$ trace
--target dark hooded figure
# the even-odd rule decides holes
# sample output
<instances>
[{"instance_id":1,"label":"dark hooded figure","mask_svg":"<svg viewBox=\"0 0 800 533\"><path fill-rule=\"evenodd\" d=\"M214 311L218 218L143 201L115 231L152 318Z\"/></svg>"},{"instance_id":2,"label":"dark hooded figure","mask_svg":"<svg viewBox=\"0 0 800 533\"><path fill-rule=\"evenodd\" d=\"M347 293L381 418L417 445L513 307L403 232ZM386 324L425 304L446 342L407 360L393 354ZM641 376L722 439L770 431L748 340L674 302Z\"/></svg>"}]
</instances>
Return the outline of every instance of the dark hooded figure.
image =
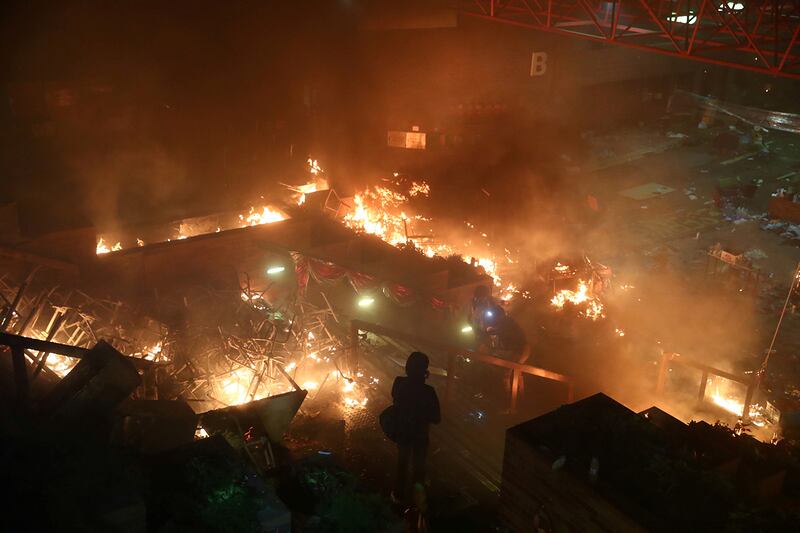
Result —
<instances>
[{"instance_id":1,"label":"dark hooded figure","mask_svg":"<svg viewBox=\"0 0 800 533\"><path fill-rule=\"evenodd\" d=\"M397 440L398 453L397 483L393 496L398 499L407 499L410 494L411 485L409 481L409 465L411 469L411 482L424 484L426 457L429 439L429 424L439 424L441 418L439 402L435 390L424 382L429 374L428 370L429 362L428 356L420 352L414 352L408 357L405 367L406 377L399 376L395 379L392 389L393 404L397 410L397 416L403 427L402 433Z\"/></svg>"}]
</instances>

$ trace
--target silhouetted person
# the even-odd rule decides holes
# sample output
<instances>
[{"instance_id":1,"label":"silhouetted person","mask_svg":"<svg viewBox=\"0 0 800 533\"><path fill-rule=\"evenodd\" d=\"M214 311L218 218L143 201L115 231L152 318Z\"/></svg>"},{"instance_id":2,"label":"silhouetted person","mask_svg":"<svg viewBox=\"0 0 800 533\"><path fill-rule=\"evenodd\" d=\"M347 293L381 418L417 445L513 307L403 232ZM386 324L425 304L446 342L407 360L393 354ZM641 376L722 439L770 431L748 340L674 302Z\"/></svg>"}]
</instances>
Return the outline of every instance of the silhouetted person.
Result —
<instances>
[{"instance_id":1,"label":"silhouetted person","mask_svg":"<svg viewBox=\"0 0 800 533\"><path fill-rule=\"evenodd\" d=\"M392 397L402 429L397 437L398 451L397 480L394 494L395 498L407 500L410 493L409 466L411 471L411 483L424 484L426 460L429 439L429 424L439 424L441 418L439 402L435 390L424 382L429 375L428 369L429 363L428 356L420 352L414 352L408 357L405 367L406 377L399 376L395 379L392 389Z\"/></svg>"}]
</instances>

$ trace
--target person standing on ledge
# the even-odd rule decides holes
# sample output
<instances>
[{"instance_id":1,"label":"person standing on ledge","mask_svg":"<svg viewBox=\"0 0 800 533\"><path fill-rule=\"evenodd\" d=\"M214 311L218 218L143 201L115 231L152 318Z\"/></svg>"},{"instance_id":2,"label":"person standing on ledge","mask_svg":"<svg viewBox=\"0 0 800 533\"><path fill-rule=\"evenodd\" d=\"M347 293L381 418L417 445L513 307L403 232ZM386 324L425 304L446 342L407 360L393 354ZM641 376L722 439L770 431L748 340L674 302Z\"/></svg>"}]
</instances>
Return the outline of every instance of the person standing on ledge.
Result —
<instances>
[{"instance_id":1,"label":"person standing on ledge","mask_svg":"<svg viewBox=\"0 0 800 533\"><path fill-rule=\"evenodd\" d=\"M412 492L409 482L409 465L411 472L411 483L424 485L425 477L426 458L429 441L429 424L439 424L441 418L440 407L436 391L424 382L428 378L429 357L422 352L412 352L407 360L405 367L406 377L399 376L395 378L392 389L392 398L396 413L399 429L396 441L398 448L398 457L396 486L393 495L394 499L407 501Z\"/></svg>"}]
</instances>

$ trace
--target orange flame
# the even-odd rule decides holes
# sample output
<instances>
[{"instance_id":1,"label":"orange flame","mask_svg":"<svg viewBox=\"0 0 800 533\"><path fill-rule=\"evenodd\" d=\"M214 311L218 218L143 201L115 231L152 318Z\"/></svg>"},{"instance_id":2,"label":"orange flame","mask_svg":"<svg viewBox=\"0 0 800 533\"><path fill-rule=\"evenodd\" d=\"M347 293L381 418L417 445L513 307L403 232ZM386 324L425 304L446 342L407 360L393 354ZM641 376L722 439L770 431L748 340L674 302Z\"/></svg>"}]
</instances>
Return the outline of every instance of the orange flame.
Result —
<instances>
[{"instance_id":1,"label":"orange flame","mask_svg":"<svg viewBox=\"0 0 800 533\"><path fill-rule=\"evenodd\" d=\"M110 247L108 245L105 241L101 236L97 243L96 248L96 254L99 255L121 250L122 246L120 242L117 242Z\"/></svg>"},{"instance_id":2,"label":"orange flame","mask_svg":"<svg viewBox=\"0 0 800 533\"><path fill-rule=\"evenodd\" d=\"M561 290L552 297L551 304L558 309L562 309L568 301L573 304L584 308L581 312L581 315L592 320L596 320L599 318L604 318L603 307L602 303L589 293L589 288L586 282L578 280L578 289L574 291L567 289Z\"/></svg>"}]
</instances>

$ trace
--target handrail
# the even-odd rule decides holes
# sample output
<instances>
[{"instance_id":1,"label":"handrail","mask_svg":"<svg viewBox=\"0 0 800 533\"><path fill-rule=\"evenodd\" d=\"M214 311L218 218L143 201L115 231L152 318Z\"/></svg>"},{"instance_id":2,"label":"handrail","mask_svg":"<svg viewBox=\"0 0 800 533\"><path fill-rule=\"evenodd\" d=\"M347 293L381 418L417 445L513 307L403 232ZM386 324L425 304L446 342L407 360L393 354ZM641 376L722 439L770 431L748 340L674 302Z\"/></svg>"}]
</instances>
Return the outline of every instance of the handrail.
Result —
<instances>
[{"instance_id":1,"label":"handrail","mask_svg":"<svg viewBox=\"0 0 800 533\"><path fill-rule=\"evenodd\" d=\"M0 332L0 345L5 345L11 347L20 347L24 349L29 349L42 352L54 353L69 357L78 358L82 358L89 349L85 348L57 343L49 341Z\"/></svg>"},{"instance_id":2,"label":"handrail","mask_svg":"<svg viewBox=\"0 0 800 533\"><path fill-rule=\"evenodd\" d=\"M90 350L86 348L64 344L2 332L0 332L0 346L4 345L12 348L17 347L43 352L52 353L69 357L81 359ZM144 368L159 365L155 361L151 361L146 359L125 355L125 357L131 360L134 365Z\"/></svg>"},{"instance_id":3,"label":"handrail","mask_svg":"<svg viewBox=\"0 0 800 533\"><path fill-rule=\"evenodd\" d=\"M32 350L47 353L53 353L69 357L81 359L87 353L89 349L2 332L0 332L0 346L8 346L11 352L15 386L16 399L19 407L24 410L27 406L30 386L28 376L27 364L25 360L25 350ZM151 369L159 364L152 361L125 355L137 368L146 370Z\"/></svg>"},{"instance_id":4,"label":"handrail","mask_svg":"<svg viewBox=\"0 0 800 533\"><path fill-rule=\"evenodd\" d=\"M426 346L447 353L448 357L447 374L447 394L448 400L452 394L455 366L455 356L465 354L475 360L488 364L509 369L513 372L512 378L510 403L513 411L516 407L519 387L523 373L567 384L567 401L571 402L573 398L573 380L568 376L531 365L503 359L496 356L443 343L380 325L359 320L351 320L352 364L357 366L358 342L358 330L369 331L373 333L399 339L412 344Z\"/></svg>"},{"instance_id":5,"label":"handrail","mask_svg":"<svg viewBox=\"0 0 800 533\"><path fill-rule=\"evenodd\" d=\"M698 393L698 401L702 403L705 399L705 393L709 375L714 375L745 385L747 388L743 405L742 418L747 419L749 416L750 406L752 403L755 390L755 381L754 377L737 375L690 359L673 352L664 352L661 356L656 386L656 395L661 394L664 388L668 370L670 363L675 363L700 370L702 373Z\"/></svg>"}]
</instances>

